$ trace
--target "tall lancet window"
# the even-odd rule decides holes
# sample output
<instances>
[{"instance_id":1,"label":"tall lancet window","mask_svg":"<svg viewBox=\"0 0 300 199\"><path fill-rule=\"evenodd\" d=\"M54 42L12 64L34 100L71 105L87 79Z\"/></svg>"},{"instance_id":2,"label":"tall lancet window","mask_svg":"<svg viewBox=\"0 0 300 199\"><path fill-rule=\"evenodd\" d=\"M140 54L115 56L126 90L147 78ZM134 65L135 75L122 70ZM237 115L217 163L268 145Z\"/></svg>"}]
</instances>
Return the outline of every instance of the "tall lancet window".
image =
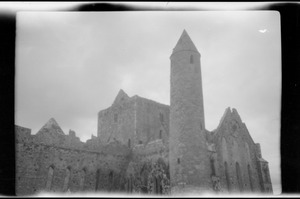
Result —
<instances>
[{"instance_id":1,"label":"tall lancet window","mask_svg":"<svg viewBox=\"0 0 300 199\"><path fill-rule=\"evenodd\" d=\"M63 187L63 191L66 192L67 191L69 187L69 183L71 171L71 169L69 166L66 171L66 174Z\"/></svg>"},{"instance_id":2,"label":"tall lancet window","mask_svg":"<svg viewBox=\"0 0 300 199\"><path fill-rule=\"evenodd\" d=\"M227 186L229 193L231 191L231 187L229 175L228 166L226 160L224 163L225 171L225 175Z\"/></svg>"},{"instance_id":3,"label":"tall lancet window","mask_svg":"<svg viewBox=\"0 0 300 199\"><path fill-rule=\"evenodd\" d=\"M239 189L242 193L243 189L243 183L241 173L240 166L238 162L236 162L236 169L237 181L239 188Z\"/></svg>"},{"instance_id":4,"label":"tall lancet window","mask_svg":"<svg viewBox=\"0 0 300 199\"><path fill-rule=\"evenodd\" d=\"M80 182L79 187L80 185L80 190L83 190L84 188L85 178L86 172L86 168L84 168L80 173Z\"/></svg>"},{"instance_id":5,"label":"tall lancet window","mask_svg":"<svg viewBox=\"0 0 300 199\"><path fill-rule=\"evenodd\" d=\"M250 186L252 193L254 189L253 188L252 175L251 169L249 164L247 165L248 169L248 171Z\"/></svg>"},{"instance_id":6,"label":"tall lancet window","mask_svg":"<svg viewBox=\"0 0 300 199\"><path fill-rule=\"evenodd\" d=\"M46 185L46 190L50 191L52 183L53 176L54 172L54 166L50 166L48 172L47 180Z\"/></svg>"}]
</instances>

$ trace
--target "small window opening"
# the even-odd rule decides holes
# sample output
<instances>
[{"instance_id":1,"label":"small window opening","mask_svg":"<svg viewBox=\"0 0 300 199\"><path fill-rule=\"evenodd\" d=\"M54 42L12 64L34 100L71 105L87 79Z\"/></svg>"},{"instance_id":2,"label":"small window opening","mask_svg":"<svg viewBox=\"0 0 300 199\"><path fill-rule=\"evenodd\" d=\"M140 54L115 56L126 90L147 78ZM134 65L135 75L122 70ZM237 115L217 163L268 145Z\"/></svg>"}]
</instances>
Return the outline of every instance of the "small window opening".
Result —
<instances>
[{"instance_id":1,"label":"small window opening","mask_svg":"<svg viewBox=\"0 0 300 199\"><path fill-rule=\"evenodd\" d=\"M190 64L193 64L194 62L193 55L191 55L190 58Z\"/></svg>"},{"instance_id":2,"label":"small window opening","mask_svg":"<svg viewBox=\"0 0 300 199\"><path fill-rule=\"evenodd\" d=\"M177 163L180 164L180 158L177 158Z\"/></svg>"},{"instance_id":3,"label":"small window opening","mask_svg":"<svg viewBox=\"0 0 300 199\"><path fill-rule=\"evenodd\" d=\"M162 130L160 130L159 135L159 139L162 139Z\"/></svg>"}]
</instances>

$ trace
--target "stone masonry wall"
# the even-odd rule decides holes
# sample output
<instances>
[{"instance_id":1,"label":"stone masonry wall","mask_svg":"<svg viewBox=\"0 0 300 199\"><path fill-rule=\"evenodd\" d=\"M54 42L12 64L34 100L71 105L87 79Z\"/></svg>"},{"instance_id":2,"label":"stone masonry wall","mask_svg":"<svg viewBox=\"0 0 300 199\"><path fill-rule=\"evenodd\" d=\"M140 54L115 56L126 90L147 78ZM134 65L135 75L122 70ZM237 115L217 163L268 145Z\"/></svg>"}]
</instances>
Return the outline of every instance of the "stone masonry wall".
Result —
<instances>
[{"instance_id":1,"label":"stone masonry wall","mask_svg":"<svg viewBox=\"0 0 300 199\"><path fill-rule=\"evenodd\" d=\"M100 139L101 143L107 143L114 140L114 139L119 141L123 144L128 145L130 139L131 144L134 136L135 124L135 108L134 110L135 100L132 98L128 99L124 99L122 102L114 104L107 109L100 111L98 115L98 136Z\"/></svg>"},{"instance_id":2,"label":"stone masonry wall","mask_svg":"<svg viewBox=\"0 0 300 199\"><path fill-rule=\"evenodd\" d=\"M256 158L257 156L255 143L253 141L245 125L241 120L238 114L234 108L232 112L229 107L225 112L225 113L221 122L216 132L216 136L214 141L218 155L218 165L220 173L220 178L221 186L224 191L228 191L228 189L234 192L244 192L248 193L255 192L260 192L261 188L258 173ZM240 181L239 183L237 171L236 164L237 163L239 164L241 176L240 177ZM228 172L227 170L229 179L226 179L225 162L227 162Z\"/></svg>"},{"instance_id":3,"label":"stone masonry wall","mask_svg":"<svg viewBox=\"0 0 300 199\"><path fill-rule=\"evenodd\" d=\"M154 101L139 97L136 98L137 103L136 108L136 129L135 144L139 144L141 143L146 144L150 142L161 138L164 143L168 142L169 134L169 106L155 102Z\"/></svg>"},{"instance_id":4,"label":"stone masonry wall","mask_svg":"<svg viewBox=\"0 0 300 199\"><path fill-rule=\"evenodd\" d=\"M31 195L41 191L62 192L69 191L73 192L84 191L97 191L122 190L122 179L125 174L128 163L128 159L129 149L125 146L123 146L116 142L113 142L105 147L98 147L96 151L91 148L84 143L83 149L68 148L65 144L60 145L62 146L35 141L36 135L29 135L28 129L16 126L16 176L16 191L17 195ZM112 173L113 178L109 182L109 174ZM52 167L53 173L52 178L50 171ZM47 189L47 184L50 185ZM68 176L68 170L70 171Z\"/></svg>"}]
</instances>

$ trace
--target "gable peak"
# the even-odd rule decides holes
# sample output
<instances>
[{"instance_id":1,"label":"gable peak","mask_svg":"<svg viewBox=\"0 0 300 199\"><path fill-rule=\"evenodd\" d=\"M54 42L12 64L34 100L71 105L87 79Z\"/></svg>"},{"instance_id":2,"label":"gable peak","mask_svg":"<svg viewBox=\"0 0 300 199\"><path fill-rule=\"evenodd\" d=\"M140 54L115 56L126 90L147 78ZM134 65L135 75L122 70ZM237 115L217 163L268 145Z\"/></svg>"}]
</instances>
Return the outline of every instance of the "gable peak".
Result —
<instances>
[{"instance_id":1,"label":"gable peak","mask_svg":"<svg viewBox=\"0 0 300 199\"><path fill-rule=\"evenodd\" d=\"M123 100L123 99L127 99L130 97L122 90L124 89L120 89L113 103L114 104L119 102Z\"/></svg>"},{"instance_id":2,"label":"gable peak","mask_svg":"<svg viewBox=\"0 0 300 199\"><path fill-rule=\"evenodd\" d=\"M64 133L59 125L53 117L49 119L46 123L38 132L38 133L41 132L46 131L53 130L57 133L63 135L64 135Z\"/></svg>"}]
</instances>

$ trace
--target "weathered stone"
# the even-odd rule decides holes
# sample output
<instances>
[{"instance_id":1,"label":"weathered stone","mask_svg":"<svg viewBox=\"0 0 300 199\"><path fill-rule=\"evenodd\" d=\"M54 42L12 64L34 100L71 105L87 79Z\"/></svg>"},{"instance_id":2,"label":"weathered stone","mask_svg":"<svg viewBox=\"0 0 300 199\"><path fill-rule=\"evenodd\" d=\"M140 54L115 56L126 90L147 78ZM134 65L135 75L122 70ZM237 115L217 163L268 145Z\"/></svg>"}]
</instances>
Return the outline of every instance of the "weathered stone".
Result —
<instances>
[{"instance_id":1,"label":"weathered stone","mask_svg":"<svg viewBox=\"0 0 300 199\"><path fill-rule=\"evenodd\" d=\"M185 30L184 30L171 55L171 102L170 106L137 96L130 97L121 89L110 107L98 113L98 123L97 136L93 136L85 142L81 142L74 131L70 130L66 136L53 117L40 129L36 135L31 135L31 130L15 125L16 143L16 195L31 195L43 191L72 193L73 192L120 191L132 193L170 194L193 194L244 192L250 193L257 192L272 193L272 185L267 161L263 159L259 144L254 143L245 125L242 121L236 109L227 108L217 128L211 132L205 130L204 111L201 74L200 54Z\"/></svg>"}]
</instances>

